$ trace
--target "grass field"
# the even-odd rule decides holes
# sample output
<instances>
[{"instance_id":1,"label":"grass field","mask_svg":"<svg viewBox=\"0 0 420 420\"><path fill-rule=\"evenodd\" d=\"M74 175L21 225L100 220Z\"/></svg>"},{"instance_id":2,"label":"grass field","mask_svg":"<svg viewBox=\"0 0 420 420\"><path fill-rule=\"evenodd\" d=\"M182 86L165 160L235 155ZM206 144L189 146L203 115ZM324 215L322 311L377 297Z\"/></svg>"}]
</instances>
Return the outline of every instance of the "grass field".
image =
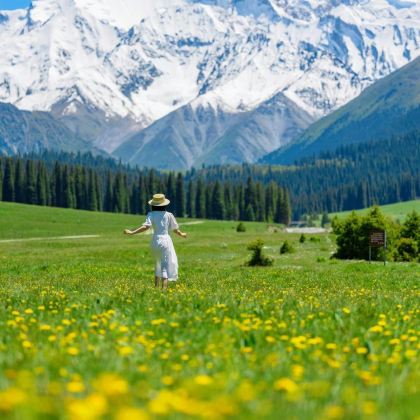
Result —
<instances>
[{"instance_id":1,"label":"grass field","mask_svg":"<svg viewBox=\"0 0 420 420\"><path fill-rule=\"evenodd\" d=\"M298 235L271 232L265 224L246 223L247 233L236 233L236 222L207 222L184 226L190 237L186 240L174 239L180 262L180 281L165 293L153 288L153 267L148 248L149 236L124 237L121 230L138 226L144 219L136 216L105 214L0 203L0 417L13 419L58 418L80 419L113 418L120 420L187 417L255 419L302 418L352 418L419 419L419 382L419 264L387 264L329 260L334 248L334 237L327 235L314 235L303 244L298 243ZM256 237L265 240L267 254L276 260L271 268L251 268L243 265L249 256L245 246ZM281 256L278 249L285 237L293 242L297 252ZM91 238L57 239L61 236L99 235Z\"/></svg>"},{"instance_id":2,"label":"grass field","mask_svg":"<svg viewBox=\"0 0 420 420\"><path fill-rule=\"evenodd\" d=\"M420 200L415 200L409 201L380 206L382 212L386 215L402 222L405 219L406 215L413 211L420 213ZM334 213L330 214L330 217L339 216L339 217L346 216L352 212L348 211L346 212ZM360 210L356 210L356 213L364 214L367 213L368 209L364 209Z\"/></svg>"}]
</instances>

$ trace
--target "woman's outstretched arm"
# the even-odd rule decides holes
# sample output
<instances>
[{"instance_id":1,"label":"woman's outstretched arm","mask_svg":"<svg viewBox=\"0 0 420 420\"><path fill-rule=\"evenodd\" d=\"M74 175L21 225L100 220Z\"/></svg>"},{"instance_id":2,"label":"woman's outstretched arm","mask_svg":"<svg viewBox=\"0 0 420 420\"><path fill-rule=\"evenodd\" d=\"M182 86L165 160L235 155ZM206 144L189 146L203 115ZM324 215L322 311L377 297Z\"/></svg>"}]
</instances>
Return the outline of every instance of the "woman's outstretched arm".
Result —
<instances>
[{"instance_id":1,"label":"woman's outstretched arm","mask_svg":"<svg viewBox=\"0 0 420 420\"><path fill-rule=\"evenodd\" d=\"M126 229L124 230L124 234L128 235L132 235L140 233L147 231L150 227L151 226L143 225L142 226L132 231L128 229Z\"/></svg>"},{"instance_id":2,"label":"woman's outstretched arm","mask_svg":"<svg viewBox=\"0 0 420 420\"><path fill-rule=\"evenodd\" d=\"M183 238L187 238L187 233L185 233L178 229L175 229L174 232L175 233L181 237Z\"/></svg>"}]
</instances>

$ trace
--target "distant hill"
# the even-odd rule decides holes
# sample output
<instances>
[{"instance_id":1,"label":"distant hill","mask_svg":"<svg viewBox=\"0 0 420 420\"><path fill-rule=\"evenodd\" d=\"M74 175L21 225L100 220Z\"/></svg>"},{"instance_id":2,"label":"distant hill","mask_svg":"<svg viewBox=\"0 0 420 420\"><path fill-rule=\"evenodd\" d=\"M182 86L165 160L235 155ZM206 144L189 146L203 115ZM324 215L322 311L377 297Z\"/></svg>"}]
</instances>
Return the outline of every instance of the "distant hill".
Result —
<instances>
[{"instance_id":1,"label":"distant hill","mask_svg":"<svg viewBox=\"0 0 420 420\"><path fill-rule=\"evenodd\" d=\"M412 62L371 86L355 99L346 105L311 125L296 141L265 156L261 161L262 163L279 164L290 164L304 157L316 155L323 151L333 150L340 146L372 140L387 139L394 135L403 135L416 129L420 129L420 57Z\"/></svg>"},{"instance_id":2,"label":"distant hill","mask_svg":"<svg viewBox=\"0 0 420 420\"><path fill-rule=\"evenodd\" d=\"M75 134L65 125L57 120L50 114L46 112L36 112L22 111L10 104L0 102L0 154L10 155L37 152L47 149L71 152L82 151L80 152L95 151L92 145Z\"/></svg>"},{"instance_id":3,"label":"distant hill","mask_svg":"<svg viewBox=\"0 0 420 420\"><path fill-rule=\"evenodd\" d=\"M235 182L249 178L254 182L268 183L272 181L287 188L290 193L294 220L305 214L333 213L346 210L361 209L377 204L385 204L413 200L420 196L420 130L402 136L393 136L385 140L379 140L341 146L336 150L322 153L315 158L309 157L301 160L299 165L264 165L208 166L194 172L195 178L213 182L229 180Z\"/></svg>"},{"instance_id":4,"label":"distant hill","mask_svg":"<svg viewBox=\"0 0 420 420\"><path fill-rule=\"evenodd\" d=\"M410 212L415 211L420 213L420 199L405 202L401 202L380 206L381 210L384 214L393 218L397 220L403 221ZM351 212L347 210L346 212L332 213L331 212L330 217L338 216L339 217L343 217L348 216ZM363 214L367 213L370 208L364 208L366 209L356 210L356 213Z\"/></svg>"}]
</instances>

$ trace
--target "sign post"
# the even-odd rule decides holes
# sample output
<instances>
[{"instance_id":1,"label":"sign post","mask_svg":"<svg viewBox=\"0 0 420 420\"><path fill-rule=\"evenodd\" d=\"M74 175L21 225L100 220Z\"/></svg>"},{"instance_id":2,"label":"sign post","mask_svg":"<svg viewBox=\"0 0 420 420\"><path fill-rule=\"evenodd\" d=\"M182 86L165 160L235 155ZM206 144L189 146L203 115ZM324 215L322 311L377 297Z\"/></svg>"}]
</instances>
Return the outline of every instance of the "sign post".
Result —
<instances>
[{"instance_id":1,"label":"sign post","mask_svg":"<svg viewBox=\"0 0 420 420\"><path fill-rule=\"evenodd\" d=\"M375 230L370 233L369 240L369 263L371 263L371 248L373 247L377 248L384 247L384 265L386 265L386 260L387 240L386 231L384 230Z\"/></svg>"}]
</instances>

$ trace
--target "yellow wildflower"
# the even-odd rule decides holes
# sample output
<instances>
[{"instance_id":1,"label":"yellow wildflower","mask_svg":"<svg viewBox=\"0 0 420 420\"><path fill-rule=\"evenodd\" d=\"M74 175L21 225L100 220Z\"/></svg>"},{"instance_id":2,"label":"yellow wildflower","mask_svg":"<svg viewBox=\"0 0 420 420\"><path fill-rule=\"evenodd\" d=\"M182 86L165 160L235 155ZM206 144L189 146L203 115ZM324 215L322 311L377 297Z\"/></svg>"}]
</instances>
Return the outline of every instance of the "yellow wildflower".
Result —
<instances>
[{"instance_id":1,"label":"yellow wildflower","mask_svg":"<svg viewBox=\"0 0 420 420\"><path fill-rule=\"evenodd\" d=\"M287 393L294 393L298 391L299 389L298 385L292 380L288 378L281 378L274 383L274 387L276 390L283 391Z\"/></svg>"},{"instance_id":2,"label":"yellow wildflower","mask_svg":"<svg viewBox=\"0 0 420 420\"><path fill-rule=\"evenodd\" d=\"M26 398L26 394L21 390L17 388L10 388L0 392L0 411L12 411L15 407L20 405L25 402Z\"/></svg>"},{"instance_id":3,"label":"yellow wildflower","mask_svg":"<svg viewBox=\"0 0 420 420\"><path fill-rule=\"evenodd\" d=\"M161 381L162 381L163 384L169 386L173 384L174 383L174 379L170 376L164 376Z\"/></svg>"},{"instance_id":4,"label":"yellow wildflower","mask_svg":"<svg viewBox=\"0 0 420 420\"><path fill-rule=\"evenodd\" d=\"M343 417L344 415L344 409L341 407L336 405L332 405L328 407L327 407L325 411L325 417L329 419L338 419Z\"/></svg>"},{"instance_id":5,"label":"yellow wildflower","mask_svg":"<svg viewBox=\"0 0 420 420\"><path fill-rule=\"evenodd\" d=\"M134 353L134 349L132 347L128 346L123 346L119 348L118 351L121 356L127 356Z\"/></svg>"},{"instance_id":6,"label":"yellow wildflower","mask_svg":"<svg viewBox=\"0 0 420 420\"><path fill-rule=\"evenodd\" d=\"M166 323L166 320L161 318L162 319L158 319L152 320L151 324L155 326L160 325Z\"/></svg>"},{"instance_id":7,"label":"yellow wildflower","mask_svg":"<svg viewBox=\"0 0 420 420\"><path fill-rule=\"evenodd\" d=\"M115 420L149 420L150 416L143 410L133 407L126 407L119 409L115 416Z\"/></svg>"},{"instance_id":8,"label":"yellow wildflower","mask_svg":"<svg viewBox=\"0 0 420 420\"><path fill-rule=\"evenodd\" d=\"M79 381L72 381L67 384L67 390L71 393L80 393L84 391L85 389L83 382Z\"/></svg>"},{"instance_id":9,"label":"yellow wildflower","mask_svg":"<svg viewBox=\"0 0 420 420\"><path fill-rule=\"evenodd\" d=\"M123 395L127 394L129 388L127 382L122 378L118 375L111 373L106 373L99 376L94 382L94 386L96 390L103 393L109 397L114 397Z\"/></svg>"},{"instance_id":10,"label":"yellow wildflower","mask_svg":"<svg viewBox=\"0 0 420 420\"><path fill-rule=\"evenodd\" d=\"M195 377L194 380L196 384L206 386L206 385L210 385L213 381L213 380L210 376L206 375L199 375Z\"/></svg>"},{"instance_id":11,"label":"yellow wildflower","mask_svg":"<svg viewBox=\"0 0 420 420\"><path fill-rule=\"evenodd\" d=\"M94 393L88 396L87 398L79 400L74 400L68 403L67 408L70 419L79 420L93 420L101 417L107 412L108 408L108 404L106 400L102 395Z\"/></svg>"},{"instance_id":12,"label":"yellow wildflower","mask_svg":"<svg viewBox=\"0 0 420 420\"><path fill-rule=\"evenodd\" d=\"M77 356L79 353L79 349L75 347L70 347L67 349L67 353L72 356Z\"/></svg>"}]
</instances>

